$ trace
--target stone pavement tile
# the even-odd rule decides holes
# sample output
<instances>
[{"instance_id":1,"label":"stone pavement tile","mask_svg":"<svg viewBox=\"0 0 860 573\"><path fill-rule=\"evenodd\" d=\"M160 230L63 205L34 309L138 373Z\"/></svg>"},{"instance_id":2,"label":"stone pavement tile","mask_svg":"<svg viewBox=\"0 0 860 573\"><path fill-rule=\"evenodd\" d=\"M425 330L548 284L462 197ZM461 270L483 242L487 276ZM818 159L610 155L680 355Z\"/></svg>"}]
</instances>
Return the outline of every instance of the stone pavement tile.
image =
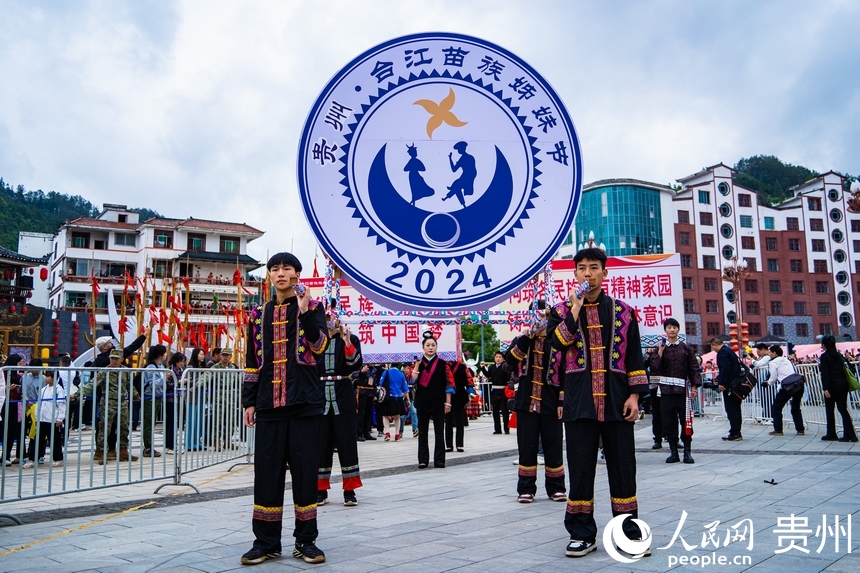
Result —
<instances>
[{"instance_id":1,"label":"stone pavement tile","mask_svg":"<svg viewBox=\"0 0 860 573\"><path fill-rule=\"evenodd\" d=\"M407 564L412 561L419 560L425 557L437 556L446 554L456 549L438 541L432 541L419 544L415 544L406 551L402 548L386 551L381 551L360 557L358 557L359 560L377 564L380 566L393 567Z\"/></svg>"},{"instance_id":2,"label":"stone pavement tile","mask_svg":"<svg viewBox=\"0 0 860 573\"><path fill-rule=\"evenodd\" d=\"M855 573L860 570L860 555L854 554L844 556L824 570L829 573Z\"/></svg>"},{"instance_id":3,"label":"stone pavement tile","mask_svg":"<svg viewBox=\"0 0 860 573\"><path fill-rule=\"evenodd\" d=\"M799 554L790 554L773 555L767 559L745 570L754 573L764 572L771 573L777 571L781 573L818 573L827 569L835 556L832 555L821 558L812 550L809 555Z\"/></svg>"},{"instance_id":4,"label":"stone pavement tile","mask_svg":"<svg viewBox=\"0 0 860 573\"><path fill-rule=\"evenodd\" d=\"M512 553L519 553L534 546L533 543L516 539L504 539L504 541L497 539L485 539L480 542L470 544L466 547L445 553L446 557L461 560L467 563L474 562L480 562L500 556Z\"/></svg>"}]
</instances>

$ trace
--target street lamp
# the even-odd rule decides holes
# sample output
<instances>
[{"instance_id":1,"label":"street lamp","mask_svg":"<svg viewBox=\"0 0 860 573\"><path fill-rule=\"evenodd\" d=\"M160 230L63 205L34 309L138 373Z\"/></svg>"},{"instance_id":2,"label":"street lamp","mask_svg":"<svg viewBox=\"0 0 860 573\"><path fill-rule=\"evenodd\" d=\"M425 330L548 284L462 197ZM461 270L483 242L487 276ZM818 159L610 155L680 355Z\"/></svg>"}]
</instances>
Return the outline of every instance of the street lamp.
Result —
<instances>
[{"instance_id":1,"label":"street lamp","mask_svg":"<svg viewBox=\"0 0 860 573\"><path fill-rule=\"evenodd\" d=\"M721 277L724 282L728 282L732 284L732 289L734 302L736 309L736 323L730 324L731 347L733 351L738 352L740 346L748 345L748 325L742 321L742 315L740 291L741 282L745 280L750 274L746 261L738 261L738 257L732 257L730 265L724 267L723 272ZM738 339L738 329L740 326L740 339Z\"/></svg>"}]
</instances>

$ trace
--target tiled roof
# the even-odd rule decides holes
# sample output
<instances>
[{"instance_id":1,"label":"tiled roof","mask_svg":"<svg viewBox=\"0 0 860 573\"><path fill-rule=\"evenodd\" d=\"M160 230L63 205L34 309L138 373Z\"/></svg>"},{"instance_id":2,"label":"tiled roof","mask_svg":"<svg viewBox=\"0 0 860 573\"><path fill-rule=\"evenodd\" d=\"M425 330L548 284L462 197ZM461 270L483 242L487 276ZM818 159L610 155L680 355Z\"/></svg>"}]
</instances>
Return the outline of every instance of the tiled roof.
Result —
<instances>
[{"instance_id":1,"label":"tiled roof","mask_svg":"<svg viewBox=\"0 0 860 573\"><path fill-rule=\"evenodd\" d=\"M138 225L133 224L102 220L100 219L82 217L72 220L67 223L68 227L86 227L110 229L133 230L137 230Z\"/></svg>"},{"instance_id":2,"label":"tiled roof","mask_svg":"<svg viewBox=\"0 0 860 573\"><path fill-rule=\"evenodd\" d=\"M209 231L231 232L262 235L264 232L243 223L235 223L189 218L184 220L178 219L154 218L141 223L144 225L162 227L177 228L181 227L199 229Z\"/></svg>"},{"instance_id":3,"label":"tiled roof","mask_svg":"<svg viewBox=\"0 0 860 573\"><path fill-rule=\"evenodd\" d=\"M0 247L0 259L4 259L8 261L12 261L24 263L28 266L39 266L47 263L48 257L47 255L41 259L37 258L29 257L8 249Z\"/></svg>"}]
</instances>

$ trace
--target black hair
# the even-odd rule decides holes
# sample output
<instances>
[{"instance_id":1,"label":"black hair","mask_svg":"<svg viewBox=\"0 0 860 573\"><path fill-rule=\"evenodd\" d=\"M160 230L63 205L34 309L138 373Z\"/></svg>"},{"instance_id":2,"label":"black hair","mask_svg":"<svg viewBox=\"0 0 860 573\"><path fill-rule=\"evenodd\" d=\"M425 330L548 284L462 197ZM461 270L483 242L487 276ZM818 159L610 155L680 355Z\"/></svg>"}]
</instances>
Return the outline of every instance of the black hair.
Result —
<instances>
[{"instance_id":1,"label":"black hair","mask_svg":"<svg viewBox=\"0 0 860 573\"><path fill-rule=\"evenodd\" d=\"M39 367L44 366L44 362L39 358L31 358L29 362L29 366L34 367Z\"/></svg>"},{"instance_id":2,"label":"black hair","mask_svg":"<svg viewBox=\"0 0 860 573\"><path fill-rule=\"evenodd\" d=\"M836 351L836 341L835 337L831 335L827 335L822 338L821 343L823 347L827 350L831 350Z\"/></svg>"},{"instance_id":3,"label":"black hair","mask_svg":"<svg viewBox=\"0 0 860 573\"><path fill-rule=\"evenodd\" d=\"M47 378L49 377L52 379L56 378L55 374L54 369L47 369L43 371L43 376Z\"/></svg>"},{"instance_id":4,"label":"black hair","mask_svg":"<svg viewBox=\"0 0 860 573\"><path fill-rule=\"evenodd\" d=\"M783 356L783 351L781 346L777 345L772 345L769 349L770 352L772 352L778 356Z\"/></svg>"},{"instance_id":5,"label":"black hair","mask_svg":"<svg viewBox=\"0 0 860 573\"><path fill-rule=\"evenodd\" d=\"M760 342L755 345L755 349L760 350L768 351L769 349L767 345L763 343Z\"/></svg>"},{"instance_id":6,"label":"black hair","mask_svg":"<svg viewBox=\"0 0 860 573\"><path fill-rule=\"evenodd\" d=\"M205 351L201 348L194 348L191 356L188 363L189 367L194 368L201 368L205 367L205 363L201 363L197 358L200 352L204 352L205 357Z\"/></svg>"},{"instance_id":7,"label":"black hair","mask_svg":"<svg viewBox=\"0 0 860 573\"><path fill-rule=\"evenodd\" d=\"M271 271L272 268L277 265L290 266L297 272L301 272L302 266L297 257L290 253L286 252L281 252L274 255L269 259L266 266L267 270Z\"/></svg>"},{"instance_id":8,"label":"black hair","mask_svg":"<svg viewBox=\"0 0 860 573\"><path fill-rule=\"evenodd\" d=\"M71 363L71 359L69 355L65 355L60 358L60 365L65 366L69 366Z\"/></svg>"},{"instance_id":9,"label":"black hair","mask_svg":"<svg viewBox=\"0 0 860 573\"><path fill-rule=\"evenodd\" d=\"M501 355L504 359L504 353L500 351L502 350L497 350L496 352L495 350L494 356L499 355Z\"/></svg>"},{"instance_id":10,"label":"black hair","mask_svg":"<svg viewBox=\"0 0 860 573\"><path fill-rule=\"evenodd\" d=\"M175 366L182 362L187 360L184 354L180 352L175 352L170 359L169 366Z\"/></svg>"},{"instance_id":11,"label":"black hair","mask_svg":"<svg viewBox=\"0 0 860 573\"><path fill-rule=\"evenodd\" d=\"M680 329L680 325L678 321L674 318L670 317L671 318L667 318L663 323L663 327L665 331L667 326L674 326Z\"/></svg>"},{"instance_id":12,"label":"black hair","mask_svg":"<svg viewBox=\"0 0 860 573\"><path fill-rule=\"evenodd\" d=\"M713 345L722 346L724 343L724 341L718 337L714 337L716 338L712 338L709 342L709 344Z\"/></svg>"},{"instance_id":13,"label":"black hair","mask_svg":"<svg viewBox=\"0 0 860 573\"><path fill-rule=\"evenodd\" d=\"M537 305L537 309L540 310L544 310L547 308L547 304L545 300L543 299L537 299L536 301L532 301L529 305L528 310L534 310L535 308L535 304Z\"/></svg>"},{"instance_id":14,"label":"black hair","mask_svg":"<svg viewBox=\"0 0 860 573\"><path fill-rule=\"evenodd\" d=\"M600 263L604 270L606 267L607 255L602 249L594 247L581 249L574 255L574 261L577 265L583 261L595 261Z\"/></svg>"},{"instance_id":15,"label":"black hair","mask_svg":"<svg viewBox=\"0 0 860 573\"><path fill-rule=\"evenodd\" d=\"M220 355L221 348L219 347L214 347L212 350L211 356L213 359L214 360L216 355L217 356Z\"/></svg>"},{"instance_id":16,"label":"black hair","mask_svg":"<svg viewBox=\"0 0 860 573\"><path fill-rule=\"evenodd\" d=\"M147 355L146 363L152 363L158 358L165 355L167 352L167 348L163 345L158 344L151 346Z\"/></svg>"},{"instance_id":17,"label":"black hair","mask_svg":"<svg viewBox=\"0 0 860 573\"><path fill-rule=\"evenodd\" d=\"M432 331L428 330L423 332L422 337L422 348L428 340L432 340L436 341L436 337L434 335Z\"/></svg>"},{"instance_id":18,"label":"black hair","mask_svg":"<svg viewBox=\"0 0 860 573\"><path fill-rule=\"evenodd\" d=\"M3 366L15 366L19 364L23 361L23 357L21 355L13 353L8 356L4 362Z\"/></svg>"}]
</instances>

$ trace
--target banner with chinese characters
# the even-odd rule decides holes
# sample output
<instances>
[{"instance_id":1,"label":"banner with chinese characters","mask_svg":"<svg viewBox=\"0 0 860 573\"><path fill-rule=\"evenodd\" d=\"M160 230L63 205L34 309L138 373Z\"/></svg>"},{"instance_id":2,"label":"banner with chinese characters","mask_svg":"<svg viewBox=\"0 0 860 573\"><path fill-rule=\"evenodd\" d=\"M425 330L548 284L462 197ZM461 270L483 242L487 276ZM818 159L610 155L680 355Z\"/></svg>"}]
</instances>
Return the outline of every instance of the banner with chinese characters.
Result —
<instances>
[{"instance_id":1,"label":"banner with chinese characters","mask_svg":"<svg viewBox=\"0 0 860 573\"><path fill-rule=\"evenodd\" d=\"M410 316L406 313L399 313L395 316L358 316L353 313L371 313L389 311L358 292L343 278L339 294L341 321L349 326L352 331L361 341L364 362L370 364L399 363L412 362L422 355L422 333L427 330L434 332L438 342L438 353L441 358L452 361L457 359L457 350L459 343L459 324L455 321L442 318L435 320ZM325 278L301 278L302 282L311 289L311 297L318 299L323 299Z\"/></svg>"},{"instance_id":2,"label":"banner with chinese characters","mask_svg":"<svg viewBox=\"0 0 860 573\"><path fill-rule=\"evenodd\" d=\"M681 325L681 336L684 336L682 280L679 254L658 254L623 257L609 257L607 263L608 275L603 284L604 292L631 305L636 310L643 347L656 346L664 335L662 324L666 318L675 317ZM541 280L537 286L531 281L498 307L509 312L509 324L500 327L500 340L508 342L523 331L522 322L516 322L528 314L528 306L535 297L546 298L546 293ZM578 283L574 275L575 265L572 260L555 260L552 264L552 288L559 301L567 298Z\"/></svg>"}]
</instances>

